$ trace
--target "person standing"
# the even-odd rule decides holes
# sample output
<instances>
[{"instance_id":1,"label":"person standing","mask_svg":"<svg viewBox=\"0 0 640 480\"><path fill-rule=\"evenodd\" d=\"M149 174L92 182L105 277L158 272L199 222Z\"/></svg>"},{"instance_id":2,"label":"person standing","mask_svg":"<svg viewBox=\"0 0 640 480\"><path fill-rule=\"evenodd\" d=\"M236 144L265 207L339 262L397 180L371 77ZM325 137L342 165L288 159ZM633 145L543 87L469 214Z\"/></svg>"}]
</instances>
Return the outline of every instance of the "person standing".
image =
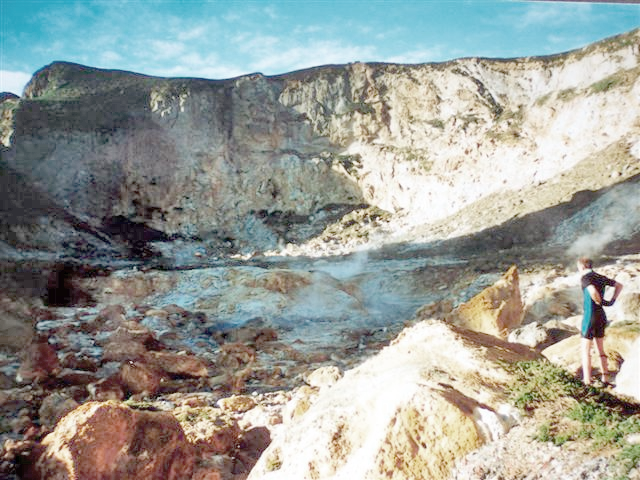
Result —
<instances>
[{"instance_id":1,"label":"person standing","mask_svg":"<svg viewBox=\"0 0 640 480\"><path fill-rule=\"evenodd\" d=\"M600 360L602 379L604 386L609 385L609 375L607 357L604 350L604 337L607 318L603 306L612 306L623 288L622 284L612 279L597 273L593 269L592 259L582 257L577 262L578 271L582 274L581 281L584 303L584 310L581 328L581 348L583 379L585 385L591 384L591 347L594 340ZM606 287L614 287L614 292L610 300L605 300L605 293Z\"/></svg>"}]
</instances>

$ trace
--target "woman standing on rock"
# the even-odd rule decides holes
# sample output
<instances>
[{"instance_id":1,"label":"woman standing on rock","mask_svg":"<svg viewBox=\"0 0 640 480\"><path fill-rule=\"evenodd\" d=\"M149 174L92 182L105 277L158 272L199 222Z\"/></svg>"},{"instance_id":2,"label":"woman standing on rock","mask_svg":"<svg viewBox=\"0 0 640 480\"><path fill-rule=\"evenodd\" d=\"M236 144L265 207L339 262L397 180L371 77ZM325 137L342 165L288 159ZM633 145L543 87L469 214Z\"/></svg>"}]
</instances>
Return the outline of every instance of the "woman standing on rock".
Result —
<instances>
[{"instance_id":1,"label":"woman standing on rock","mask_svg":"<svg viewBox=\"0 0 640 480\"><path fill-rule=\"evenodd\" d=\"M583 383L587 385L591 384L591 346L594 339L600 360L602 381L605 386L609 384L609 377L607 357L604 351L604 335L607 319L603 306L612 306L622 290L623 285L616 281L598 273L593 270L592 260L588 258L580 258L577 262L578 271L582 274L581 280L584 302L584 311L581 329L581 337ZM605 290L607 286L614 287L613 297L608 301L604 299Z\"/></svg>"}]
</instances>

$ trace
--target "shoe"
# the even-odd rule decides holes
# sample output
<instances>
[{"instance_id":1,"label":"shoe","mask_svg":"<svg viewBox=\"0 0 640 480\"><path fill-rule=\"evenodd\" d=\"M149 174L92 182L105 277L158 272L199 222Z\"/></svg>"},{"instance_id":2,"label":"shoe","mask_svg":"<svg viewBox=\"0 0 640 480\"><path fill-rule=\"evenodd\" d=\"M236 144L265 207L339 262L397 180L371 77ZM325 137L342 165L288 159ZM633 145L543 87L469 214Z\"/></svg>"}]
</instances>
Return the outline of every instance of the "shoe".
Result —
<instances>
[{"instance_id":1,"label":"shoe","mask_svg":"<svg viewBox=\"0 0 640 480\"><path fill-rule=\"evenodd\" d=\"M601 389L611 388L615 386L614 385L608 381L596 380L591 384L595 387Z\"/></svg>"}]
</instances>

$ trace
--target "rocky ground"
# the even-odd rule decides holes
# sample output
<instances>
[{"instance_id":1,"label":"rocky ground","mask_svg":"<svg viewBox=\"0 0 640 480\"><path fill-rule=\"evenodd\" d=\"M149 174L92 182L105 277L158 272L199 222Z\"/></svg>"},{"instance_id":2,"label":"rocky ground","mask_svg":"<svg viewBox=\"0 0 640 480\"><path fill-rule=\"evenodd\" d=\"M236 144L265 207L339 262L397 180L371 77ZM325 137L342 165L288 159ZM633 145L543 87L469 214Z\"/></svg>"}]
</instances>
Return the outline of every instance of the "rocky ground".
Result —
<instances>
[{"instance_id":1,"label":"rocky ground","mask_svg":"<svg viewBox=\"0 0 640 480\"><path fill-rule=\"evenodd\" d=\"M295 259L277 261L278 269L233 266L233 281L216 271L161 272L128 270L116 275L83 279L76 285L94 297L109 302L81 307L49 307L6 298L2 306L7 317L34 316L36 337L24 352L3 353L1 360L4 459L3 470L7 476L16 471L28 476L32 457L25 456L53 429L64 414L89 401L115 399L136 408L173 412L190 439L203 438L195 454L200 475L216 470L223 478L244 479L271 437L304 412L324 387L384 349L407 326L418 320L402 312L381 322L369 295L381 295L381 288L404 288L404 296L386 302L383 317L389 315L390 307L407 312L422 306L422 315L445 318L453 306L465 301L499 278L502 260L489 272L487 258L458 262L440 260L429 263L420 257L386 262L374 256L333 262ZM503 435L458 461L451 478L486 479L600 478L613 467L606 452L590 452L587 444L574 443L564 448L531 440L539 425L535 419L524 419ZM564 335L542 340L523 331L512 339L542 347L573 333L580 309L574 266L551 262L542 264L530 259L520 266L520 290L525 311L524 324L544 327L549 332L560 321ZM602 265L603 272L624 282L627 295L612 314L614 319L637 321L632 313L639 290L640 260L631 254ZM293 324L310 310L295 310L307 304L312 290L320 303L335 302L341 291L347 299L326 316L304 325ZM250 301L259 302L261 311L279 312L280 323L259 317L235 327L228 309L233 302L235 310ZM190 309L169 302L171 298L184 302L188 291L199 291ZM255 435L245 452L237 447L248 431ZM355 322L363 314L379 320L376 326ZM206 409L208 416L224 420L197 422ZM205 290L206 285L217 287L219 299L212 303L215 290ZM565 361L568 369L575 368L576 355ZM328 289L322 292L313 291L316 283ZM625 350L616 342L614 352ZM319 277L312 272L323 269Z\"/></svg>"},{"instance_id":2,"label":"rocky ground","mask_svg":"<svg viewBox=\"0 0 640 480\"><path fill-rule=\"evenodd\" d=\"M23 352L6 350L0 358L3 458L3 475L31 476L34 450L65 414L88 402L115 399L138 409L172 412L195 447L193 478L246 478L263 450L316 400L322 388L377 354L415 320L414 315L420 308L436 318L446 318L452 309L495 282L512 265L518 265L525 327L509 339L540 348L574 335L580 304L572 245L579 244L580 214L608 206L607 193L627 188L632 199L637 188L633 167L625 160L619 167L630 181L568 204L558 215L548 212L557 224L548 230L542 216L524 214L520 203L504 199L502 206L492 207L506 216L521 219L475 235L451 237L453 227L448 227L449 241L438 240L438 225L428 232L411 230L399 217L390 218L371 210L354 211L307 245L213 261L200 255L198 247L184 255L183 268L159 268L156 261L123 263L118 267L72 267L68 276L53 275L56 286L43 281L43 272L56 272L49 261L13 263L4 268L5 298L2 304L6 325L5 346L25 342L36 330L34 339ZM483 479L608 478L615 464L608 452L592 452L588 443L575 442L562 447L534 441L540 420L524 418L501 436L457 460L450 478ZM628 220L619 241L609 243L610 255L599 257L604 272L623 281L626 295L612 313L615 319L636 322L639 269L636 209L626 210ZM483 203L449 220L461 233L472 227L465 219L486 215ZM556 238L564 231L561 245L539 248L538 240ZM76 306L52 306L54 295L68 296ZM556 203L562 194L562 178L548 187ZM558 361L576 373L577 352ZM522 245L503 245L499 239L512 237L521 234ZM625 350L615 342L613 352ZM639 478L633 470L627 478Z\"/></svg>"}]
</instances>

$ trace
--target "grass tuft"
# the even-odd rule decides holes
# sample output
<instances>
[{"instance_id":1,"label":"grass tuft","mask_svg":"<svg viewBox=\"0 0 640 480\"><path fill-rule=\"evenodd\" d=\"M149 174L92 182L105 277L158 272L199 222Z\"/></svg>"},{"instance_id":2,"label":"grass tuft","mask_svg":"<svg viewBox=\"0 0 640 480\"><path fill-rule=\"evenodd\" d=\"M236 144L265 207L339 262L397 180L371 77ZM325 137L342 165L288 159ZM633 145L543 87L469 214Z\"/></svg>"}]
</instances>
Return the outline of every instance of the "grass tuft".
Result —
<instances>
[{"instance_id":1,"label":"grass tuft","mask_svg":"<svg viewBox=\"0 0 640 480\"><path fill-rule=\"evenodd\" d=\"M504 365L517 379L509 387L511 400L515 406L524 411L531 413L540 408L544 408L547 420L539 427L535 440L550 443L560 446L570 442L585 442L597 449L606 449L613 453L615 472L609 479L614 480L627 480L632 470L638 467L640 460L640 445L629 441L632 435L640 435L640 404L628 402L592 386L586 386L562 369L545 360L520 362Z\"/></svg>"}]
</instances>

